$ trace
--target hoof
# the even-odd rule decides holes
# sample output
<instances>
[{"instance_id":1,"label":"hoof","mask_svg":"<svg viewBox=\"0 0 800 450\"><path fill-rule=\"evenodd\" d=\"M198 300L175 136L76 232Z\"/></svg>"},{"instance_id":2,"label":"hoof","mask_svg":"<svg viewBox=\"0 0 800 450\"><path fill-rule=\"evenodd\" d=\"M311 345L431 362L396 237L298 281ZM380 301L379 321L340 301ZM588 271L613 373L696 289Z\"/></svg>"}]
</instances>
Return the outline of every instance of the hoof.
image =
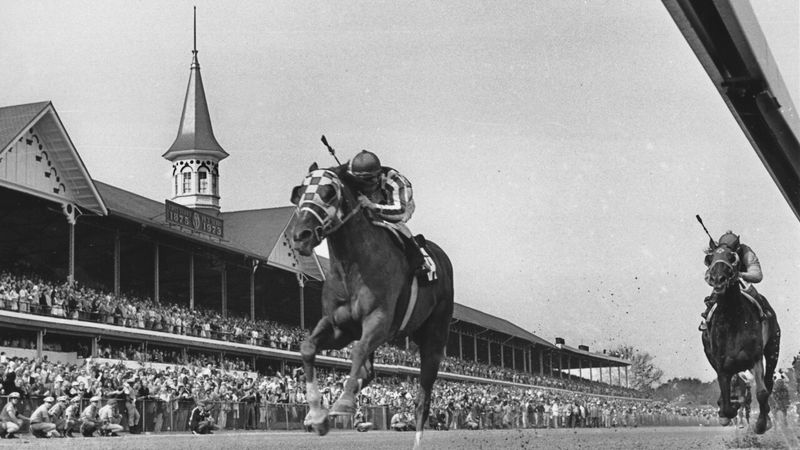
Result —
<instances>
[{"instance_id":1,"label":"hoof","mask_svg":"<svg viewBox=\"0 0 800 450\"><path fill-rule=\"evenodd\" d=\"M339 415L354 415L356 411L355 403L349 400L344 400L340 398L339 400L335 402L330 411L329 414L334 416Z\"/></svg>"},{"instance_id":2,"label":"hoof","mask_svg":"<svg viewBox=\"0 0 800 450\"><path fill-rule=\"evenodd\" d=\"M310 410L306 416L303 423L306 427L310 426L319 431L318 427L323 426L325 429L324 433L319 434L324 435L328 430L327 422L328 414L327 410L321 409L317 410Z\"/></svg>"},{"instance_id":3,"label":"hoof","mask_svg":"<svg viewBox=\"0 0 800 450\"><path fill-rule=\"evenodd\" d=\"M754 428L754 432L757 434L763 434L772 427L772 423L768 420L763 420L765 421L758 420Z\"/></svg>"},{"instance_id":4,"label":"hoof","mask_svg":"<svg viewBox=\"0 0 800 450\"><path fill-rule=\"evenodd\" d=\"M329 420L326 418L324 421L311 427L315 429L319 436L323 436L327 434L329 432L330 428Z\"/></svg>"},{"instance_id":5,"label":"hoof","mask_svg":"<svg viewBox=\"0 0 800 450\"><path fill-rule=\"evenodd\" d=\"M719 420L720 425L723 426L728 426L731 424L731 420L729 418L725 417L720 417Z\"/></svg>"}]
</instances>

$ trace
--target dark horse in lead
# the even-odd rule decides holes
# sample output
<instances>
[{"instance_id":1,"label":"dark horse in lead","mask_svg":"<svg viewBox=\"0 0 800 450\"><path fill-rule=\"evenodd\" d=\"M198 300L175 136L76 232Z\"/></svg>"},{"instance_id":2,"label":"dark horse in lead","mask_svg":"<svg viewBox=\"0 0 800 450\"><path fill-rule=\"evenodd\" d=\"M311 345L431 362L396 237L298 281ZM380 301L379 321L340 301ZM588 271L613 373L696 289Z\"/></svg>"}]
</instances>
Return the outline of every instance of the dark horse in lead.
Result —
<instances>
[{"instance_id":1,"label":"dark horse in lead","mask_svg":"<svg viewBox=\"0 0 800 450\"><path fill-rule=\"evenodd\" d=\"M739 255L726 246L720 245L713 250L710 256L710 263L706 273L706 279L717 295L717 303L707 330L703 332L702 339L706 356L717 374L720 389L719 408L720 423L727 426L737 414L738 405L733 405L730 398L731 388L731 376L746 370L752 371L756 384L756 394L759 405L759 415L755 427L755 432L762 435L768 428L768 417L770 409L768 401L773 385L773 377L779 356L780 338L780 329L775 314L765 301L763 303L770 314L762 321L761 310L742 291L738 277Z\"/></svg>"},{"instance_id":2,"label":"dark horse in lead","mask_svg":"<svg viewBox=\"0 0 800 450\"><path fill-rule=\"evenodd\" d=\"M355 340L351 353L351 370L341 396L331 408L330 415L353 414L356 408L355 395L375 376L371 360L374 351L381 345L399 336L410 336L419 348L421 362L418 392L416 398L416 425L415 448L420 445L423 430L428 418L432 389L444 352L454 305L452 266L446 254L432 242L427 243L428 251L436 263L438 280L431 284L420 285L404 251L389 231L373 224L357 201L356 182L343 166L320 170L314 163L300 186L294 187L291 201L298 206L298 215L293 230L294 247L303 255L310 255L314 247L327 237L330 261L330 269L322 289L323 316L301 347L307 386L307 397L310 409L305 421L322 435L328 432L328 412L322 408L314 367L316 354L321 350L342 348ZM408 312L410 301L416 295L416 306Z\"/></svg>"}]
</instances>

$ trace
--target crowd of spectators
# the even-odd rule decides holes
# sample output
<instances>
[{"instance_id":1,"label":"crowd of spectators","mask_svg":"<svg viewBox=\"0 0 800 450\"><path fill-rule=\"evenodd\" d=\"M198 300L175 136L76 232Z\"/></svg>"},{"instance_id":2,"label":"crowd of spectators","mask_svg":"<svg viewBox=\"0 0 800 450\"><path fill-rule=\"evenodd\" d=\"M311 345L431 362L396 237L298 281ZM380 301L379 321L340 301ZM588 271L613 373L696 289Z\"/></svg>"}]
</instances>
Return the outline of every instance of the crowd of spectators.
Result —
<instances>
[{"instance_id":1,"label":"crowd of spectators","mask_svg":"<svg viewBox=\"0 0 800 450\"><path fill-rule=\"evenodd\" d=\"M116 296L90 288L49 282L36 276L2 272L0 276L0 308L14 311L34 313L81 320L89 320L107 324L230 341L297 351L306 333L301 328L266 320L224 317L219 312L202 309L191 309L187 306L154 301L150 299L124 295ZM574 377L561 378L531 374L475 361L469 361L447 356L441 364L441 372L462 374L481 378L606 395L627 396L642 396L639 391ZM155 349L146 351L139 347L130 346L122 349L102 348L101 355L108 357L171 363L182 362L180 352ZM418 352L384 344L376 353L375 361L380 364L420 367ZM348 359L350 348L328 350L321 354ZM227 367L252 371L252 362L240 360Z\"/></svg>"},{"instance_id":2,"label":"crowd of spectators","mask_svg":"<svg viewBox=\"0 0 800 450\"><path fill-rule=\"evenodd\" d=\"M251 320L241 317L224 317L217 311L166 302L156 302L151 299L128 295L117 296L84 286L50 282L33 275L21 275L3 271L0 275L0 309L79 320L85 320L107 324L190 336L228 341L296 351L305 334L304 329L266 320Z\"/></svg>"},{"instance_id":3,"label":"crowd of spectators","mask_svg":"<svg viewBox=\"0 0 800 450\"><path fill-rule=\"evenodd\" d=\"M16 358L0 355L0 397L16 392L25 397L67 396L88 399L99 396L105 399L122 399L127 389L132 390L138 400L149 400L147 416L154 431L165 431L164 424L186 422L190 408L180 408L178 403L211 405L208 409L220 428L240 427L253 429L262 427L268 404L305 405L305 378L301 368L288 366L285 373L270 371L269 375L227 370L208 364L208 360L189 361L175 366L147 367L90 358L73 365L41 359ZM619 427L645 424L656 425L670 417L692 415L698 423L710 422L715 413L712 407L681 410L666 403L640 399L624 399L544 388L486 383L455 382L441 379L435 384L428 427L435 429L544 428L579 427ZM413 423L416 380L393 376L376 378L359 393L359 407L386 406L391 415L405 415L407 424ZM317 375L323 397L323 407L330 407L341 392L347 375L343 372L320 370ZM227 418L242 419L226 426Z\"/></svg>"}]
</instances>

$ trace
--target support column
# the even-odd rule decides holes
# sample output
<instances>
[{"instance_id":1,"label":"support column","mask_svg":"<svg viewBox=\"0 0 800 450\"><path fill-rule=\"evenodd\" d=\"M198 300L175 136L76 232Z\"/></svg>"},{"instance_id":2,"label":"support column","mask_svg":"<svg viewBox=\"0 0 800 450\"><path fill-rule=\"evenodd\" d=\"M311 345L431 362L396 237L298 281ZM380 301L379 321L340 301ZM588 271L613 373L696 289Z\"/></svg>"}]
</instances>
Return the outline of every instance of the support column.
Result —
<instances>
[{"instance_id":1,"label":"support column","mask_svg":"<svg viewBox=\"0 0 800 450\"><path fill-rule=\"evenodd\" d=\"M625 366L625 371L626 387L629 388L630 388L629 380L628 375L628 366Z\"/></svg>"},{"instance_id":2,"label":"support column","mask_svg":"<svg viewBox=\"0 0 800 450\"><path fill-rule=\"evenodd\" d=\"M160 270L160 248L158 243L154 243L154 296L153 298L156 303L160 303L160 278L159 274Z\"/></svg>"},{"instance_id":3,"label":"support column","mask_svg":"<svg viewBox=\"0 0 800 450\"><path fill-rule=\"evenodd\" d=\"M476 333L473 337L474 345L473 344L474 361L476 362L478 361L477 356L477 335Z\"/></svg>"},{"instance_id":4,"label":"support column","mask_svg":"<svg viewBox=\"0 0 800 450\"><path fill-rule=\"evenodd\" d=\"M622 383L621 370L620 366L617 366L618 376L618 385L621 386L622 386Z\"/></svg>"},{"instance_id":5,"label":"support column","mask_svg":"<svg viewBox=\"0 0 800 450\"><path fill-rule=\"evenodd\" d=\"M227 314L228 310L227 306L227 266L223 262L221 270L221 297L222 317L227 319Z\"/></svg>"},{"instance_id":6,"label":"support column","mask_svg":"<svg viewBox=\"0 0 800 450\"><path fill-rule=\"evenodd\" d=\"M300 325L302 329L305 329L305 308L304 291L304 287L305 283L303 274L297 272L297 277L299 289L300 307Z\"/></svg>"},{"instance_id":7,"label":"support column","mask_svg":"<svg viewBox=\"0 0 800 450\"><path fill-rule=\"evenodd\" d=\"M504 346L501 342L500 344L500 359L501 367L504 368L505 368L504 355Z\"/></svg>"},{"instance_id":8,"label":"support column","mask_svg":"<svg viewBox=\"0 0 800 450\"><path fill-rule=\"evenodd\" d=\"M486 339L487 345L487 354L488 364L491 365L492 365L491 347L491 343L489 339L488 338Z\"/></svg>"},{"instance_id":9,"label":"support column","mask_svg":"<svg viewBox=\"0 0 800 450\"><path fill-rule=\"evenodd\" d=\"M583 379L583 370L582 359L579 359L579 378Z\"/></svg>"},{"instance_id":10,"label":"support column","mask_svg":"<svg viewBox=\"0 0 800 450\"><path fill-rule=\"evenodd\" d=\"M256 265L251 272L249 279L249 289L250 311L250 320L253 321L255 320L255 272L257 267ZM302 287L301 289L301 299L302 297Z\"/></svg>"},{"instance_id":11,"label":"support column","mask_svg":"<svg viewBox=\"0 0 800 450\"><path fill-rule=\"evenodd\" d=\"M603 366L599 367L599 380L601 384L603 381L603 374L602 367Z\"/></svg>"},{"instance_id":12,"label":"support column","mask_svg":"<svg viewBox=\"0 0 800 450\"><path fill-rule=\"evenodd\" d=\"M115 233L114 240L114 264L113 268L114 286L114 290L115 296L119 297L121 289L120 286L121 280L120 276L121 272L121 242L120 233L118 228Z\"/></svg>"},{"instance_id":13,"label":"support column","mask_svg":"<svg viewBox=\"0 0 800 450\"><path fill-rule=\"evenodd\" d=\"M593 381L593 363L590 359L589 364L589 380L592 381Z\"/></svg>"},{"instance_id":14,"label":"support column","mask_svg":"<svg viewBox=\"0 0 800 450\"><path fill-rule=\"evenodd\" d=\"M541 350L539 353L539 375L542 376L544 375L543 366L543 353Z\"/></svg>"},{"instance_id":15,"label":"support column","mask_svg":"<svg viewBox=\"0 0 800 450\"><path fill-rule=\"evenodd\" d=\"M463 334L460 332L458 332L459 353L459 359L462 359L463 361Z\"/></svg>"},{"instance_id":16,"label":"support column","mask_svg":"<svg viewBox=\"0 0 800 450\"><path fill-rule=\"evenodd\" d=\"M559 351L558 363L559 361L559 379L563 379L563 360L562 356L563 356Z\"/></svg>"},{"instance_id":17,"label":"support column","mask_svg":"<svg viewBox=\"0 0 800 450\"><path fill-rule=\"evenodd\" d=\"M99 354L99 337L94 335L91 339L91 357L97 357Z\"/></svg>"},{"instance_id":18,"label":"support column","mask_svg":"<svg viewBox=\"0 0 800 450\"><path fill-rule=\"evenodd\" d=\"M68 280L67 280L70 285L73 285L75 281L75 225L74 220L69 222L69 226L68 261Z\"/></svg>"},{"instance_id":19,"label":"support column","mask_svg":"<svg viewBox=\"0 0 800 450\"><path fill-rule=\"evenodd\" d=\"M194 268L194 254L190 252L189 269L189 308L194 310L195 302L195 297Z\"/></svg>"},{"instance_id":20,"label":"support column","mask_svg":"<svg viewBox=\"0 0 800 450\"><path fill-rule=\"evenodd\" d=\"M46 331L41 329L37 331L36 342L36 350L37 358L41 360L42 356L43 348L43 338Z\"/></svg>"}]
</instances>

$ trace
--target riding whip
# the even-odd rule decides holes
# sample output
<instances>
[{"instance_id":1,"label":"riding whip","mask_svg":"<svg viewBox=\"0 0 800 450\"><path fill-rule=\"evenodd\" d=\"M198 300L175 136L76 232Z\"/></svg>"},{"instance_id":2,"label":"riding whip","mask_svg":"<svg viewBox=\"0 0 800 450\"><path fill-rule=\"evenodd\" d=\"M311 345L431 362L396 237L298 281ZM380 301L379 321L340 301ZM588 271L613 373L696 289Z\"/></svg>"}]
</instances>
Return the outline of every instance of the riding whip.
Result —
<instances>
[{"instance_id":1,"label":"riding whip","mask_svg":"<svg viewBox=\"0 0 800 450\"><path fill-rule=\"evenodd\" d=\"M697 221L699 222L706 233L710 239L710 241L713 245L716 248L717 244L706 228L701 218L698 213L696 216Z\"/></svg>"},{"instance_id":2,"label":"riding whip","mask_svg":"<svg viewBox=\"0 0 800 450\"><path fill-rule=\"evenodd\" d=\"M341 164L337 157L335 153L335 150L329 145L325 136L326 135L322 135L321 138L321 142L325 145L329 152L334 158L336 160L337 164L341 165Z\"/></svg>"}]
</instances>

